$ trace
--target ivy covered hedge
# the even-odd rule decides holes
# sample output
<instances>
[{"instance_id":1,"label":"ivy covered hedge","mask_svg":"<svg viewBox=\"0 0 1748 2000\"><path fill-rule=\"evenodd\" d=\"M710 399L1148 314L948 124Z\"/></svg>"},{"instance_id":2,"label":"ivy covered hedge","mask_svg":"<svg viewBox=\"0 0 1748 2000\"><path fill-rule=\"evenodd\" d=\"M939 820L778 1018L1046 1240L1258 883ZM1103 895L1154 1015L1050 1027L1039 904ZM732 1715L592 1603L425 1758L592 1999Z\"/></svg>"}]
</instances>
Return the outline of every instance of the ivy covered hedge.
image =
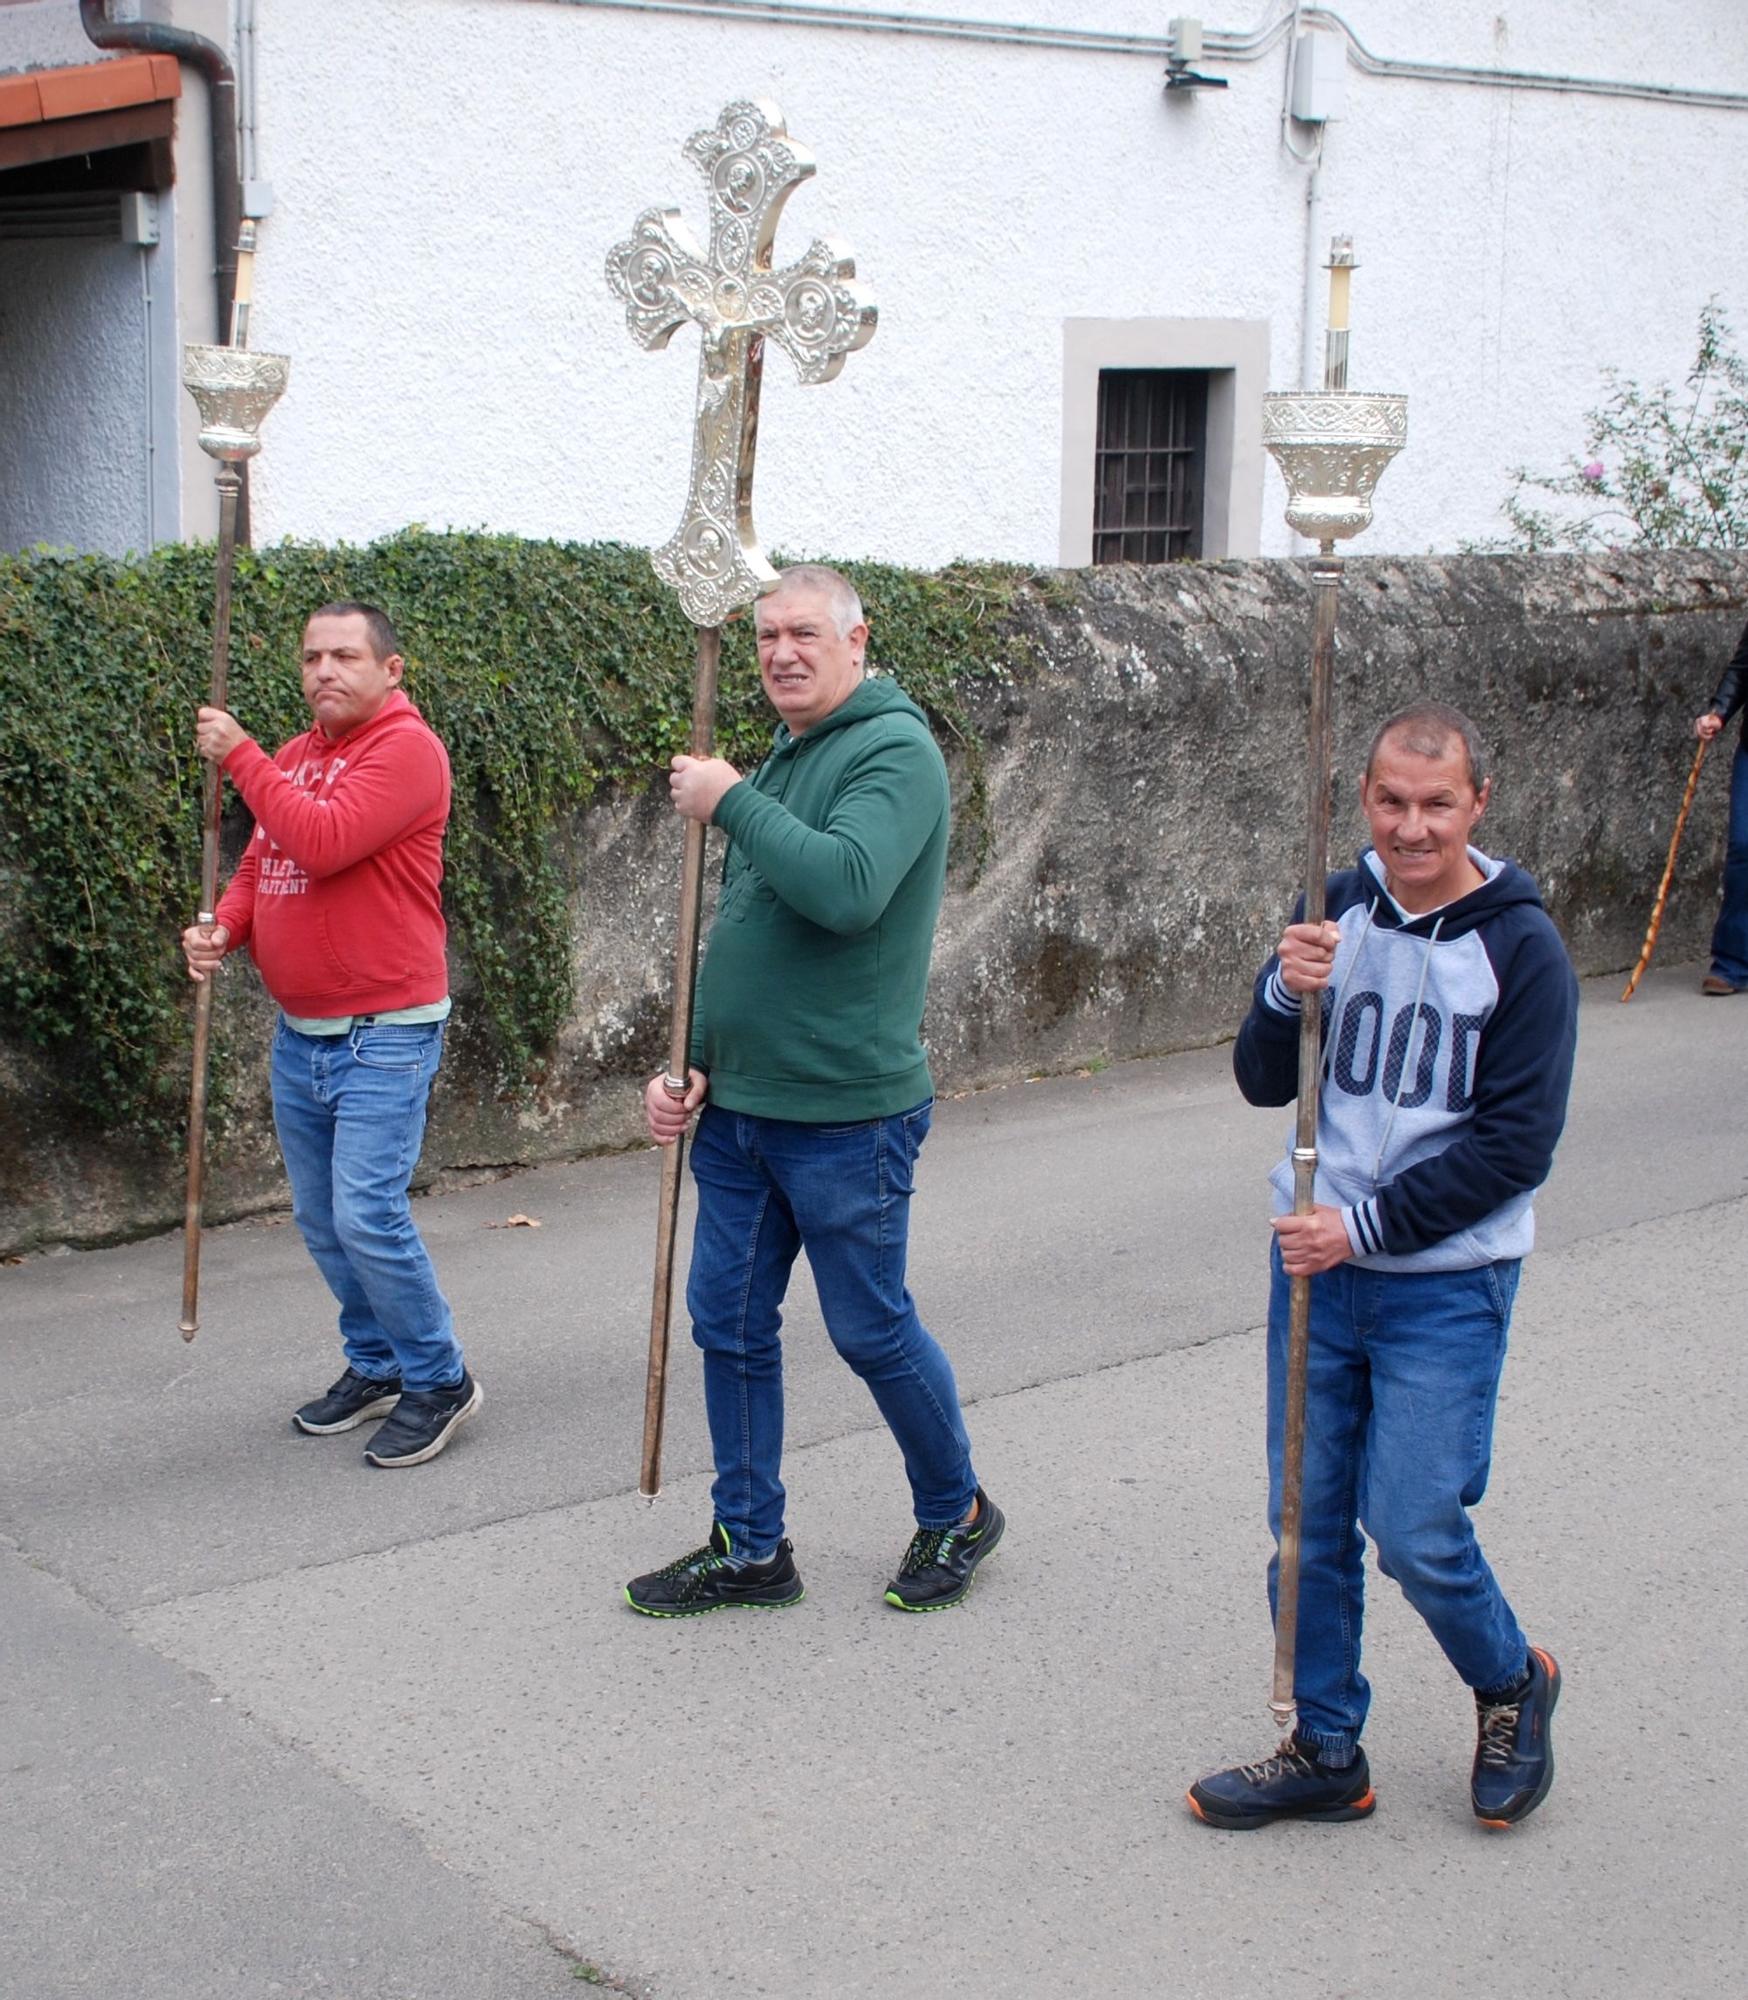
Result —
<instances>
[{"instance_id":1,"label":"ivy covered hedge","mask_svg":"<svg viewBox=\"0 0 1748 2000\"><path fill-rule=\"evenodd\" d=\"M319 601L350 596L381 604L398 623L408 661L407 689L448 746L456 779L444 891L453 947L506 1088L529 1084L570 1009L572 952L559 822L605 786L644 786L688 740L693 631L636 549L409 530L365 548L288 544L238 556L229 707L270 748L307 725L296 662L303 618ZM0 1033L46 1054L71 1114L146 1135L174 1134L183 1118L189 990L175 939L197 904L201 790L191 724L209 684L214 552L203 545L165 547L143 561L40 552L0 557ZM1001 672L1015 644L1007 618L1025 571L964 564L929 574L847 563L876 625L871 654L927 709L944 739L969 750L975 792L978 760L962 697L971 682ZM771 728L745 623L726 634L717 736L722 754L743 764L761 755ZM240 847L244 825L231 801L226 854Z\"/></svg>"}]
</instances>

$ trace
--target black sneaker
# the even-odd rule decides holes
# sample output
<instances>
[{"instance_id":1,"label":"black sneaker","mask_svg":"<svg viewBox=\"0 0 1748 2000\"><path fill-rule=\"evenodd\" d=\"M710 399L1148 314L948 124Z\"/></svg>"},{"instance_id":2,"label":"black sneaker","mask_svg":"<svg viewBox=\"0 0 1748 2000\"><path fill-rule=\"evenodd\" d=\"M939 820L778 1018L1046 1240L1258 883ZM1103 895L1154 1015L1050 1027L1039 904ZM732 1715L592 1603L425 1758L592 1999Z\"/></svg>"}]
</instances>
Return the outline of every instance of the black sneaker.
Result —
<instances>
[{"instance_id":1,"label":"black sneaker","mask_svg":"<svg viewBox=\"0 0 1748 2000\"><path fill-rule=\"evenodd\" d=\"M633 1610L654 1617L687 1617L733 1606L752 1609L778 1609L800 1602L805 1593L788 1539L781 1540L773 1556L759 1563L735 1560L731 1538L721 1523L714 1523L707 1544L659 1570L634 1578L624 1589L625 1600Z\"/></svg>"},{"instance_id":2,"label":"black sneaker","mask_svg":"<svg viewBox=\"0 0 1748 2000\"><path fill-rule=\"evenodd\" d=\"M1376 1806L1364 1750L1358 1749L1351 1765L1338 1769L1321 1764L1314 1749L1295 1736L1285 1739L1273 1755L1259 1762L1214 1772L1192 1784L1186 1796L1191 1809L1203 1823L1225 1830L1253 1830L1281 1820L1345 1821L1368 1817Z\"/></svg>"},{"instance_id":3,"label":"black sneaker","mask_svg":"<svg viewBox=\"0 0 1748 2000\"><path fill-rule=\"evenodd\" d=\"M383 1426L364 1455L368 1462L383 1469L417 1465L433 1459L449 1445L459 1427L480 1408L484 1395L474 1378L465 1369L460 1382L452 1388L425 1392L403 1391L393 1415Z\"/></svg>"},{"instance_id":4,"label":"black sneaker","mask_svg":"<svg viewBox=\"0 0 1748 2000\"><path fill-rule=\"evenodd\" d=\"M998 1546L1005 1528L1005 1516L980 1486L975 1494L979 1508L973 1521L942 1528L918 1529L905 1554L898 1573L883 1595L886 1603L906 1612L930 1612L958 1604L968 1593L976 1568Z\"/></svg>"},{"instance_id":5,"label":"black sneaker","mask_svg":"<svg viewBox=\"0 0 1748 2000\"><path fill-rule=\"evenodd\" d=\"M329 1435L348 1431L374 1418L384 1416L393 1409L402 1391L399 1379L380 1380L363 1376L349 1366L338 1380L321 1397L302 1406L294 1413L293 1422L299 1430L312 1435Z\"/></svg>"},{"instance_id":6,"label":"black sneaker","mask_svg":"<svg viewBox=\"0 0 1748 2000\"><path fill-rule=\"evenodd\" d=\"M1486 1826L1502 1828L1523 1819L1545 1799L1554 1778L1554 1761L1551 1742L1551 1715L1560 1693L1561 1673L1552 1656L1540 1648L1530 1648L1530 1681L1521 1693L1508 1700L1485 1701L1477 1694L1478 1741L1470 1785L1474 1814Z\"/></svg>"}]
</instances>

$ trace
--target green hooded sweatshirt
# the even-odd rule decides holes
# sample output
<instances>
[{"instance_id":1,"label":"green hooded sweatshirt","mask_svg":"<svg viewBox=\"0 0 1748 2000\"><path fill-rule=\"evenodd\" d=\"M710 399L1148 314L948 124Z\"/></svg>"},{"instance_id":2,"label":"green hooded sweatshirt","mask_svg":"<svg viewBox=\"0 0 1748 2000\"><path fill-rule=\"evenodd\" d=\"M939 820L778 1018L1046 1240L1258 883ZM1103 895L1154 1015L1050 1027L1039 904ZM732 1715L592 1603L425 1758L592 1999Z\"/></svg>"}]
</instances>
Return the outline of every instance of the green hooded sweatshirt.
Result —
<instances>
[{"instance_id":1,"label":"green hooded sweatshirt","mask_svg":"<svg viewBox=\"0 0 1748 2000\"><path fill-rule=\"evenodd\" d=\"M722 1108L804 1123L850 1123L906 1111L931 1097L932 1083L919 1035L934 931L944 885L951 808L945 763L920 709L887 677L870 677L836 709L798 737L780 723L768 759L723 796L713 818L729 839L719 903L698 985L691 1060L709 1073L709 1101Z\"/></svg>"}]
</instances>

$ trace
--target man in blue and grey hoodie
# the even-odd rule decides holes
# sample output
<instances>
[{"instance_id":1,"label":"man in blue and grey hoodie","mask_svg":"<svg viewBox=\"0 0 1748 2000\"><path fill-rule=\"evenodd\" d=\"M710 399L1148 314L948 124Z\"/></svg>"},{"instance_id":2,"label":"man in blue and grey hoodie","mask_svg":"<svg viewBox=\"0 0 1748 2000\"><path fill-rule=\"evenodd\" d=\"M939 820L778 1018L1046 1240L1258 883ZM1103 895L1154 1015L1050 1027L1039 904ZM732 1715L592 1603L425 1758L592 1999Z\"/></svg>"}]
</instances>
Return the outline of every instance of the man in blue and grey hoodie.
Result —
<instances>
[{"instance_id":1,"label":"man in blue and grey hoodie","mask_svg":"<svg viewBox=\"0 0 1748 2000\"><path fill-rule=\"evenodd\" d=\"M1521 1261L1533 1243L1532 1193L1546 1178L1565 1116L1575 1048L1577 985L1565 950L1527 873L1470 845L1491 790L1477 731L1464 715L1426 702L1392 716L1375 735L1360 793L1372 840L1354 869L1330 877L1324 924L1291 923L1261 975L1233 1057L1241 1092L1254 1105L1287 1105L1296 1095L1300 1007L1311 994L1322 1008L1324 1060L1314 1212L1293 1216L1291 1160L1276 1168L1267 1386L1271 1529L1279 1535L1290 1279L1312 1278L1295 1695L1298 1727L1271 1757L1202 1777L1187 1796L1198 1817L1217 1827L1246 1830L1285 1818L1362 1819L1376 1804L1360 1739L1370 1699L1360 1660L1365 1533L1476 1698L1479 1729L1470 1796L1476 1817L1494 1827L1522 1819L1545 1798L1554 1772L1548 1726L1561 1681L1553 1656L1529 1644L1478 1545L1469 1513L1487 1484L1496 1397Z\"/></svg>"}]
</instances>

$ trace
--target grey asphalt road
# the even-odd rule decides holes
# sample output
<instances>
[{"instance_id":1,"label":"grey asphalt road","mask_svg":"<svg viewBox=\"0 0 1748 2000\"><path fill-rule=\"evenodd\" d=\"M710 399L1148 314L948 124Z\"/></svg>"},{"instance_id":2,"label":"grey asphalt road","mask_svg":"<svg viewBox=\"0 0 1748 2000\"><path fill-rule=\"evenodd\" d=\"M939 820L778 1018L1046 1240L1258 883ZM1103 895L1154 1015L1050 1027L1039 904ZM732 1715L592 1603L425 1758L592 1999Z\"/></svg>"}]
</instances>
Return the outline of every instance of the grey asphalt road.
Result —
<instances>
[{"instance_id":1,"label":"grey asphalt road","mask_svg":"<svg viewBox=\"0 0 1748 2000\"><path fill-rule=\"evenodd\" d=\"M1363 1825L1211 1834L1180 1802L1197 1770L1270 1748L1260 1436L1265 1175L1286 1121L1238 1102L1221 1049L946 1102L923 1160L912 1282L959 1369L982 1477L1010 1514L1009 1540L959 1611L907 1620L879 1602L909 1528L897 1451L826 1342L803 1275L789 1320L791 1530L810 1595L793 1613L658 1624L624 1610L621 1581L698 1543L709 1520L706 1446L690 1345L677 1341L665 1497L651 1509L635 1497L655 1168L648 1152L555 1167L424 1199L419 1210L488 1402L444 1459L406 1474L367 1469L360 1438L298 1438L288 1411L336 1373L327 1297L284 1221L212 1232L196 1344L177 1338L180 1245L172 1239L0 1269L0 1977L3 2000L125 1993L137 2000L507 2000L609 1987L658 2000L1200 1996L1260 2000L1528 1991L1593 2000L1734 2000L1748 1984L1742 1880L1744 1408L1740 1243L1748 1221L1748 1003L1702 1001L1686 968L1655 973L1627 1009L1613 980L1587 988L1575 1105L1519 1300L1483 1538L1532 1634L1563 1660L1559 1784L1538 1816L1506 1836L1482 1833L1466 1808L1473 1711L1422 1628L1380 1581L1367 1627L1377 1814Z\"/></svg>"}]
</instances>

